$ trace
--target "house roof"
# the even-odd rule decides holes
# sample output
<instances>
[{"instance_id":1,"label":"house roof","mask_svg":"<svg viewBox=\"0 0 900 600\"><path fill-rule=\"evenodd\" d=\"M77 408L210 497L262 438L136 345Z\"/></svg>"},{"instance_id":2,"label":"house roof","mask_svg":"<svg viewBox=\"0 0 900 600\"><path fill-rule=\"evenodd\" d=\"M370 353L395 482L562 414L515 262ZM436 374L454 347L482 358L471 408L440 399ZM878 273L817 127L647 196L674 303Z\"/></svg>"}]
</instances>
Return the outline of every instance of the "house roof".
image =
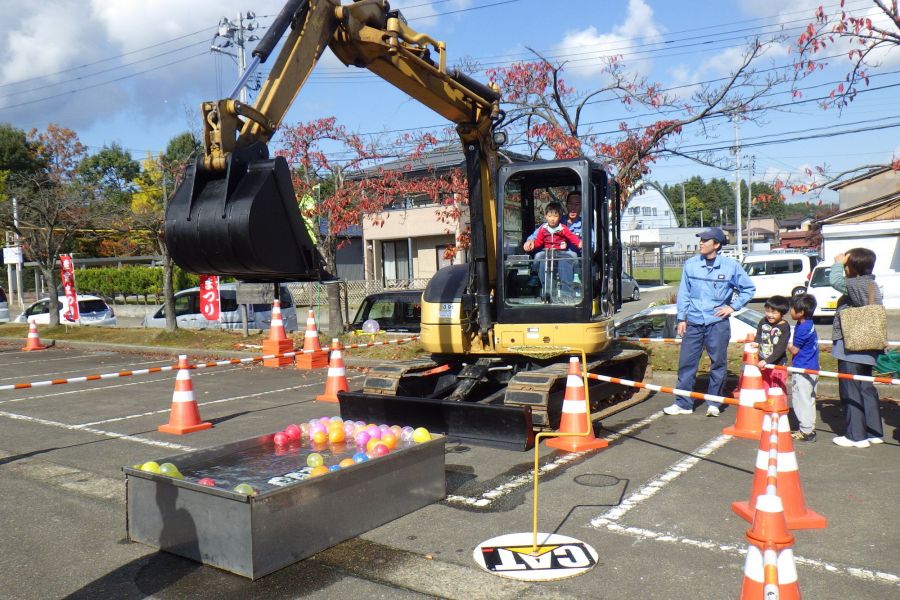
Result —
<instances>
[{"instance_id":1,"label":"house roof","mask_svg":"<svg viewBox=\"0 0 900 600\"><path fill-rule=\"evenodd\" d=\"M354 179L364 179L378 176L384 171L403 171L410 175L414 175L422 172L447 171L463 166L465 162L465 157L459 142L423 153L419 156L406 158L386 162L358 171L349 178ZM531 157L512 152L501 150L498 154L501 161L505 164L516 162L529 162Z\"/></svg>"},{"instance_id":2,"label":"house roof","mask_svg":"<svg viewBox=\"0 0 900 600\"><path fill-rule=\"evenodd\" d=\"M885 166L881 167L875 168L853 178L836 183L828 186L829 189L838 190L848 186L870 178L885 172L892 170L890 166Z\"/></svg>"},{"instance_id":3,"label":"house roof","mask_svg":"<svg viewBox=\"0 0 900 600\"><path fill-rule=\"evenodd\" d=\"M893 192L886 195L818 220L817 223L822 224L865 222L880 220L891 220L900 219L900 192Z\"/></svg>"}]
</instances>

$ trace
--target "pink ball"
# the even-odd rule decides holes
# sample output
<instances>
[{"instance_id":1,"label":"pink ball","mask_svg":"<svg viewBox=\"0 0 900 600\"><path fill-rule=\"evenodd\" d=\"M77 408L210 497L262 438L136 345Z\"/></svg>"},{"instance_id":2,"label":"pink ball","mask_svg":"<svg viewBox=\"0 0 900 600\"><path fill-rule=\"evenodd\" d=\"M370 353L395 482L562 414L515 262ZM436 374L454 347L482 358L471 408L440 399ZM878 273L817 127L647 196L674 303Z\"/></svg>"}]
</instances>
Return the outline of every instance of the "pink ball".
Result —
<instances>
[{"instance_id":1,"label":"pink ball","mask_svg":"<svg viewBox=\"0 0 900 600\"><path fill-rule=\"evenodd\" d=\"M355 441L357 446L361 448L365 448L367 443L371 439L369 435L366 431L362 431L357 433L355 437Z\"/></svg>"},{"instance_id":2,"label":"pink ball","mask_svg":"<svg viewBox=\"0 0 900 600\"><path fill-rule=\"evenodd\" d=\"M273 441L276 446L283 446L288 444L290 440L289 436L283 432L279 432L273 435Z\"/></svg>"},{"instance_id":3,"label":"pink ball","mask_svg":"<svg viewBox=\"0 0 900 600\"><path fill-rule=\"evenodd\" d=\"M301 428L295 424L291 424L284 429L284 433L288 436L289 439L295 441L301 439L302 435Z\"/></svg>"},{"instance_id":4,"label":"pink ball","mask_svg":"<svg viewBox=\"0 0 900 600\"><path fill-rule=\"evenodd\" d=\"M370 438L376 439L380 439L382 435L381 429L374 425L367 428L366 431Z\"/></svg>"},{"instance_id":5,"label":"pink ball","mask_svg":"<svg viewBox=\"0 0 900 600\"><path fill-rule=\"evenodd\" d=\"M381 457L389 454L390 450L388 446L382 443L377 443L373 448L372 453L374 456Z\"/></svg>"},{"instance_id":6,"label":"pink ball","mask_svg":"<svg viewBox=\"0 0 900 600\"><path fill-rule=\"evenodd\" d=\"M327 427L321 423L317 423L310 426L310 436L317 432L321 432L327 435L328 431Z\"/></svg>"},{"instance_id":7,"label":"pink ball","mask_svg":"<svg viewBox=\"0 0 900 600\"><path fill-rule=\"evenodd\" d=\"M343 425L344 432L347 437L353 436L355 432L355 426L351 421L346 421Z\"/></svg>"},{"instance_id":8,"label":"pink ball","mask_svg":"<svg viewBox=\"0 0 900 600\"><path fill-rule=\"evenodd\" d=\"M198 480L198 484L210 487L215 487L216 483L214 479L207 477Z\"/></svg>"}]
</instances>

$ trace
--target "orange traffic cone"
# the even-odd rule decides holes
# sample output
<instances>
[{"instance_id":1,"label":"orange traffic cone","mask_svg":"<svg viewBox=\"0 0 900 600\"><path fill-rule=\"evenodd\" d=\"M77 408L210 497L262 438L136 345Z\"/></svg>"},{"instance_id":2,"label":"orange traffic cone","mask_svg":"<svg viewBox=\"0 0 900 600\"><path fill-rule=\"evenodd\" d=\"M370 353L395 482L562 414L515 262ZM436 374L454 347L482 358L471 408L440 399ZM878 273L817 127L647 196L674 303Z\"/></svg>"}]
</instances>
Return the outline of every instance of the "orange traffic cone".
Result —
<instances>
[{"instance_id":1,"label":"orange traffic cone","mask_svg":"<svg viewBox=\"0 0 900 600\"><path fill-rule=\"evenodd\" d=\"M547 441L546 446L570 452L577 452L594 449L606 448L609 442L594 437L592 424L589 417L589 410L586 400L579 359L571 356L568 371L559 432L576 435L565 435L552 438Z\"/></svg>"},{"instance_id":2,"label":"orange traffic cone","mask_svg":"<svg viewBox=\"0 0 900 600\"><path fill-rule=\"evenodd\" d=\"M755 403L766 401L767 391L761 373L757 365L758 361L758 351L754 344L747 343L744 347L743 362L743 370L739 385L739 402L735 424L723 429L724 434L750 439L759 440L761 433L763 420L765 413L754 408Z\"/></svg>"},{"instance_id":3,"label":"orange traffic cone","mask_svg":"<svg viewBox=\"0 0 900 600\"><path fill-rule=\"evenodd\" d=\"M47 346L43 345L40 340L36 324L32 321L29 321L29 330L27 335L26 344L22 349L24 351L31 351L46 350Z\"/></svg>"},{"instance_id":4,"label":"orange traffic cone","mask_svg":"<svg viewBox=\"0 0 900 600\"><path fill-rule=\"evenodd\" d=\"M199 410L194 397L189 367L186 355L179 355L178 369L173 395L169 423L158 426L158 431L171 434L181 435L212 428L212 424L208 422L202 422L200 417Z\"/></svg>"},{"instance_id":5,"label":"orange traffic cone","mask_svg":"<svg viewBox=\"0 0 900 600\"><path fill-rule=\"evenodd\" d=\"M268 367L279 367L288 365L293 362L293 357L289 357L281 356L282 354L293 351L293 340L287 337L285 331L282 316L280 300L275 299L272 308L272 315L269 338L263 342L263 355L278 355L263 360L263 366Z\"/></svg>"},{"instance_id":6,"label":"orange traffic cone","mask_svg":"<svg viewBox=\"0 0 900 600\"><path fill-rule=\"evenodd\" d=\"M344 363L342 357L342 346L338 338L333 338L331 348L331 354L324 393L315 397L317 401L334 403L338 402L337 392L342 391L348 391L349 387L346 376Z\"/></svg>"},{"instance_id":7,"label":"orange traffic cone","mask_svg":"<svg viewBox=\"0 0 900 600\"><path fill-rule=\"evenodd\" d=\"M328 352L323 350L320 345L315 318L315 312L311 308L308 313L303 349L303 353L296 356L296 365L298 369L313 369L326 367L328 364Z\"/></svg>"},{"instance_id":8,"label":"orange traffic cone","mask_svg":"<svg viewBox=\"0 0 900 600\"><path fill-rule=\"evenodd\" d=\"M781 600L800 600L801 598L792 548L785 548L779 551L771 544L767 544L762 549L751 543L748 548L744 569L744 577L740 596L740 600L758 600L771 598Z\"/></svg>"},{"instance_id":9,"label":"orange traffic cone","mask_svg":"<svg viewBox=\"0 0 900 600\"><path fill-rule=\"evenodd\" d=\"M788 529L807 529L826 528L828 519L806 507L802 489L787 416L788 409L786 399L781 388L770 388L768 404L773 406L772 412L777 414L777 431L773 431L772 418L764 419L749 501L736 502L732 503L732 509L739 516L749 522L753 520L753 509L759 496L766 493L770 453L776 453L775 460L778 493L783 503Z\"/></svg>"}]
</instances>

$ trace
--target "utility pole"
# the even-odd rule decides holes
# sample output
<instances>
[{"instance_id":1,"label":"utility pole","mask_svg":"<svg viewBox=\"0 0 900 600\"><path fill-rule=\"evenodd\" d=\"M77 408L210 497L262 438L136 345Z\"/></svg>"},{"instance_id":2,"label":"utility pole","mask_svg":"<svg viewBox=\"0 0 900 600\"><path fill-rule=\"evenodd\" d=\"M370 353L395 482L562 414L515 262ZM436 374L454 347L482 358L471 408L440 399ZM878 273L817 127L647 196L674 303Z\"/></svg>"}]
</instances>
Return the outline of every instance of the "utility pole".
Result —
<instances>
[{"instance_id":1,"label":"utility pole","mask_svg":"<svg viewBox=\"0 0 900 600\"><path fill-rule=\"evenodd\" d=\"M239 13L236 22L224 17L220 20L213 44L210 48L212 52L218 52L230 56L236 61L238 70L240 101L246 104L249 102L248 98L247 81L248 77L245 50L245 44L260 39L254 33L247 36L245 32L251 32L259 27L255 15L251 10L244 13ZM236 53L224 50L234 45L237 49Z\"/></svg>"},{"instance_id":2,"label":"utility pole","mask_svg":"<svg viewBox=\"0 0 900 600\"><path fill-rule=\"evenodd\" d=\"M681 193L683 212L683 227L687 227L686 209L685 192L684 184L682 181L681 186Z\"/></svg>"},{"instance_id":3,"label":"utility pole","mask_svg":"<svg viewBox=\"0 0 900 600\"><path fill-rule=\"evenodd\" d=\"M740 153L739 130L739 118L736 114L733 118L735 133L735 144L732 150L735 157L735 197L736 213L735 224L737 251L739 260L743 259L743 253L741 195L740 186Z\"/></svg>"},{"instance_id":4,"label":"utility pole","mask_svg":"<svg viewBox=\"0 0 900 600\"><path fill-rule=\"evenodd\" d=\"M744 158L748 158L748 201L747 224L747 229L748 251L752 248L751 229L752 201L753 203L752 186L752 182L755 171L755 155L753 155Z\"/></svg>"}]
</instances>

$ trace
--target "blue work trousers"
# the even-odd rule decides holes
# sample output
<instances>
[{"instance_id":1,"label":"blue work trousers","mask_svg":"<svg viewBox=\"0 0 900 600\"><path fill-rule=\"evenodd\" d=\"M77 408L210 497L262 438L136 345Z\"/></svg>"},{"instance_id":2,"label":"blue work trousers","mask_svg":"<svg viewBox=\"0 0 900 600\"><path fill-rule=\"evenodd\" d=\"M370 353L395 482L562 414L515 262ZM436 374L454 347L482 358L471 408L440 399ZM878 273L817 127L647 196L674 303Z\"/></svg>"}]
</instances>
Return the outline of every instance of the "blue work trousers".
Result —
<instances>
[{"instance_id":1,"label":"blue work trousers","mask_svg":"<svg viewBox=\"0 0 900 600\"><path fill-rule=\"evenodd\" d=\"M727 318L707 325L688 324L682 340L679 357L678 376L676 388L682 390L693 391L702 351L706 349L711 361L711 365L707 394L721 396L724 386L727 373L727 351L730 339L730 323ZM684 409L693 410L693 400L677 395L676 404ZM708 402L712 406L720 407L721 403Z\"/></svg>"}]
</instances>

